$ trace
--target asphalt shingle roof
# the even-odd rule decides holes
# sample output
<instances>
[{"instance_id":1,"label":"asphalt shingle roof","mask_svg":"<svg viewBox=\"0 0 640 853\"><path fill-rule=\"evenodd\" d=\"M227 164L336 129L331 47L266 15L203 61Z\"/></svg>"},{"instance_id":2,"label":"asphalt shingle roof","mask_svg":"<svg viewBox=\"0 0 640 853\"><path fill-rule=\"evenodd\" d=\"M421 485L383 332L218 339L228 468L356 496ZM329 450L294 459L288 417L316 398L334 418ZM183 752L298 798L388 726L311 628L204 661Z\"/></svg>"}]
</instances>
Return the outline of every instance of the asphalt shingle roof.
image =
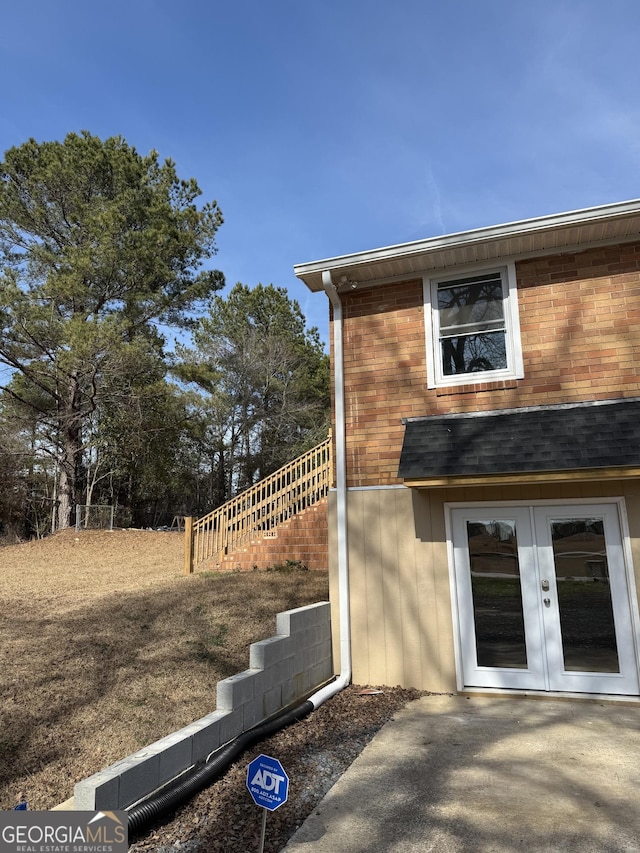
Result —
<instances>
[{"instance_id":1,"label":"asphalt shingle roof","mask_svg":"<svg viewBox=\"0 0 640 853\"><path fill-rule=\"evenodd\" d=\"M399 477L407 480L457 476L465 476L640 466L640 398L608 402L586 403L407 419L404 441L399 466Z\"/></svg>"}]
</instances>

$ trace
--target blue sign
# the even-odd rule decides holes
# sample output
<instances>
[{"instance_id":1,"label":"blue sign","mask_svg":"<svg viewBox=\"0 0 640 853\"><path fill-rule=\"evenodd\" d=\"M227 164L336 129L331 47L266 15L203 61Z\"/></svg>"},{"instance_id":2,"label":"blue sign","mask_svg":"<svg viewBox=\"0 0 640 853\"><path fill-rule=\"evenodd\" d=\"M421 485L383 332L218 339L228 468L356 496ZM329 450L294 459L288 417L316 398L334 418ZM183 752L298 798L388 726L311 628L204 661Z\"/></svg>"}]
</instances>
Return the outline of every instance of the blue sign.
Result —
<instances>
[{"instance_id":1,"label":"blue sign","mask_svg":"<svg viewBox=\"0 0 640 853\"><path fill-rule=\"evenodd\" d=\"M269 810L273 811L283 804L287 799L288 795L289 778L278 760L261 754L248 765L246 784L252 798L257 805Z\"/></svg>"}]
</instances>

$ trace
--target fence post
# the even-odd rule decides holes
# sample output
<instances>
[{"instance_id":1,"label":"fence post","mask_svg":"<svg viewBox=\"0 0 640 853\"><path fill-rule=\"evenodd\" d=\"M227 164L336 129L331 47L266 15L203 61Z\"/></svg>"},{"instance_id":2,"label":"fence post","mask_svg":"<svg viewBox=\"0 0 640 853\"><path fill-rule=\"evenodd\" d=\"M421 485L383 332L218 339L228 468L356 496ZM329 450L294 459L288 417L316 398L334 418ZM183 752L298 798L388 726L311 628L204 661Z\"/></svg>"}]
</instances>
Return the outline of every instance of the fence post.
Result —
<instances>
[{"instance_id":1,"label":"fence post","mask_svg":"<svg viewBox=\"0 0 640 853\"><path fill-rule=\"evenodd\" d=\"M193 574L194 569L193 552L194 541L193 528L193 516L186 516L184 520L185 543L184 552L184 574Z\"/></svg>"}]
</instances>

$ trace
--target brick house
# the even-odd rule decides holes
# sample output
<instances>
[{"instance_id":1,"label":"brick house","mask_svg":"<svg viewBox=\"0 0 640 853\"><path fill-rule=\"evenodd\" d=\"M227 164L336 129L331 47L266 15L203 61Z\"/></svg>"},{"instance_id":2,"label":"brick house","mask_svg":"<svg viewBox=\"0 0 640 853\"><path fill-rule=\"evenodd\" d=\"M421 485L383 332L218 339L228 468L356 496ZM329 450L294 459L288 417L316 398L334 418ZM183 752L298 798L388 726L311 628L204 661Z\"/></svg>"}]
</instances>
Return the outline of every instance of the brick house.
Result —
<instances>
[{"instance_id":1,"label":"brick house","mask_svg":"<svg viewBox=\"0 0 640 853\"><path fill-rule=\"evenodd\" d=\"M330 306L337 478L329 509L331 599L355 683L411 686L434 691L506 691L637 696L640 625L636 582L640 568L640 397L637 362L640 355L640 201L632 201L429 239L295 266L295 273L311 291L327 293Z\"/></svg>"}]
</instances>

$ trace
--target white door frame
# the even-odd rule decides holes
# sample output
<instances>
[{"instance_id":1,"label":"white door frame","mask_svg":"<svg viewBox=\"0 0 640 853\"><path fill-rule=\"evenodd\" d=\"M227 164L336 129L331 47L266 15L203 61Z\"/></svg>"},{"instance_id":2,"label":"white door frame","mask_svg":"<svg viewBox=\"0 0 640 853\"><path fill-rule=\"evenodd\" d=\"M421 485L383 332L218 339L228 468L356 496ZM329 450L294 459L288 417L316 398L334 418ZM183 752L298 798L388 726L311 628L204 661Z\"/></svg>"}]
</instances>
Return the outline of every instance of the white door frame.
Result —
<instances>
[{"instance_id":1,"label":"white door frame","mask_svg":"<svg viewBox=\"0 0 640 853\"><path fill-rule=\"evenodd\" d=\"M588 498L505 501L478 501L448 502L444 504L451 600L454 631L454 649L458 690L471 689L525 690L529 692L560 693L568 692L575 693L585 692L579 677L562 678L562 690L559 684L550 685L546 675L543 687L532 688L533 683L540 683L535 657L528 658L533 664L533 669L523 670L518 674L517 670L509 670L508 684L501 685L498 669L489 671L485 684L469 687L465 686L463 661L469 654L469 649L464 649L460 625L458 578L455 567L453 509L469 509L479 513L496 510L505 511L510 510L516 516L522 518L522 512L529 512L531 516L532 534L535 541L534 517L537 509L551 506L559 508L598 507L616 508L617 524L620 534L619 550L624 566L625 592L628 597L628 612L630 624L621 626L625 630L630 630L634 658L633 667L635 679L639 678L638 663L640 659L640 617L624 497L604 498ZM523 572L521 577L526 586L527 580L527 572ZM597 694L591 691L589 695L609 695L605 690ZM539 650L527 647L535 655ZM519 542L526 548L529 543L525 541Z\"/></svg>"}]
</instances>

